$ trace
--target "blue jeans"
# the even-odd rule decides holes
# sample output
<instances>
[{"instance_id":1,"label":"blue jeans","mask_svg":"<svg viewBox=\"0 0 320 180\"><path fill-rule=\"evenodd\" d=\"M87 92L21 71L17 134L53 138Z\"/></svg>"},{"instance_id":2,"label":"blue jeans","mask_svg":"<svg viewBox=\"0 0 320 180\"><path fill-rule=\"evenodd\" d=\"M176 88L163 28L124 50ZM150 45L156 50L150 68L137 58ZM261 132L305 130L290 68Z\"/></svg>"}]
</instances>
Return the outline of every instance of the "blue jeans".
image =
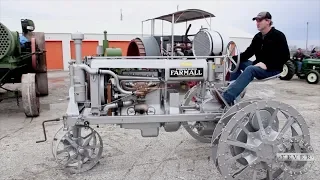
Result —
<instances>
[{"instance_id":1,"label":"blue jeans","mask_svg":"<svg viewBox=\"0 0 320 180\"><path fill-rule=\"evenodd\" d=\"M300 72L302 67L302 62L300 61L296 61L298 68L298 72Z\"/></svg>"},{"instance_id":2,"label":"blue jeans","mask_svg":"<svg viewBox=\"0 0 320 180\"><path fill-rule=\"evenodd\" d=\"M257 66L252 65L252 61L248 60L241 62L239 68L236 72L230 74L230 81L235 80L232 84L229 85L226 91L222 94L223 98L227 101L228 104L232 104L234 101L246 87L254 78L259 79L264 79L278 74L282 72L280 71L268 71L261 68ZM240 69L244 71L241 73ZM235 67L234 65L232 69L236 68Z\"/></svg>"}]
</instances>

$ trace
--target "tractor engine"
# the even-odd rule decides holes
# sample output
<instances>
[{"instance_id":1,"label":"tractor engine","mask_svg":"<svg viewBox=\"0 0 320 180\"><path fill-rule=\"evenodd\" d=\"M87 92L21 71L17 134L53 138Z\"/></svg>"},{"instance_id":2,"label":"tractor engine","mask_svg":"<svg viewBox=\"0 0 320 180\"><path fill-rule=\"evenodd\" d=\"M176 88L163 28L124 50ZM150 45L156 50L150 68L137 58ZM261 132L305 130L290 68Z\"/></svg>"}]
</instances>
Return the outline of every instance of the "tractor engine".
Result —
<instances>
[{"instance_id":1,"label":"tractor engine","mask_svg":"<svg viewBox=\"0 0 320 180\"><path fill-rule=\"evenodd\" d=\"M109 57L110 59L106 60L108 57L87 57L85 61L87 68L99 69L103 71L113 72L115 74L106 73L108 74L99 73L96 87L99 88L99 97L97 97L97 107L104 106L103 112L96 111L97 114L113 116L156 115L165 114L174 112L178 113L177 107L179 106L180 100L179 90L175 89L172 85L183 82L195 82L197 83L206 81L208 78L215 81L218 80L218 75L224 72L219 58L216 59L215 71L208 77L209 70L207 59L195 59L196 56L190 56L187 61L180 59L151 59L147 56L161 56L160 51L160 37L144 37L132 40L128 49L128 59L121 57ZM217 32L206 29L201 29L195 36L193 42L188 39L188 43L193 43L193 47L191 46L185 51L193 51L189 54L200 56L221 55L226 51L225 45L229 38L221 35ZM87 86L86 97L79 93L76 94L75 100L80 102L86 99L94 100L91 97L97 95L90 92L97 90L92 87L93 80L89 72L86 72L86 81L79 90L75 89L78 92L84 92L85 83ZM198 108L203 105L202 109L211 109L207 102L196 105ZM198 97L208 95L205 89L196 93ZM136 92L135 96L132 96L132 92ZM194 99L198 100L200 99L194 96ZM135 59L134 56L141 56ZM212 97L209 93L209 98Z\"/></svg>"},{"instance_id":2,"label":"tractor engine","mask_svg":"<svg viewBox=\"0 0 320 180\"><path fill-rule=\"evenodd\" d=\"M132 68L122 68L125 60L119 59L116 61L106 61L111 63L104 66L113 68L102 68L108 71L109 69L120 77L118 85L117 80L113 77L109 75L100 74L100 90L101 106L107 106L103 109L111 115L131 116L136 115L151 115L173 113L180 103L179 98L179 93L177 90L167 88L170 84L182 81L186 81L191 79L195 81L204 81L207 77L207 62L194 60L191 62L187 62L185 65L192 64L192 67L181 68L181 61L168 61L165 66L164 60L155 61L145 60L147 64L140 64L141 60L136 60L132 59L126 63ZM90 66L91 68L95 67L96 62L101 61L92 57ZM153 63L160 64L164 65L156 67ZM127 92L135 92L134 96L130 93ZM115 101L118 101L116 103L108 104ZM92 83L91 78L90 80L90 86ZM164 97L171 98L169 99L164 99ZM89 98L92 94L88 94Z\"/></svg>"},{"instance_id":3,"label":"tractor engine","mask_svg":"<svg viewBox=\"0 0 320 180\"><path fill-rule=\"evenodd\" d=\"M124 57L118 56L111 57L95 56L97 57L87 56L83 62L80 55L76 53L77 58L70 66L70 72L72 79L71 83L73 88L74 94L70 95L70 101L76 102L77 106L69 106L68 113L70 116L82 114L85 116L93 116L109 118L116 117L133 117L165 115L176 115L190 113L198 113L219 111L220 106L213 96L209 83L214 81L217 87L223 86L224 81L218 78L218 75L224 73L222 61L223 56L217 56L210 58L191 56L161 56L157 40L154 36L148 38L137 38L130 43L128 51L128 56ZM160 126L164 127L166 131L175 131L179 129L181 122L164 122L162 123L154 123L140 124L139 127L143 137L153 137L158 136ZM227 47L221 46L227 44L228 38L220 36L215 36L216 40L207 42L207 45L214 51L210 54L221 54L225 53ZM197 83L187 96L186 92L171 85L189 81ZM201 47L202 44L194 41L194 45L192 50L192 54L202 54ZM83 34L73 34L73 38L76 47L82 44ZM207 30L202 28L195 36L195 40L199 40ZM131 124L125 123L120 125L125 128L137 128ZM209 131L205 127L202 132L212 134L213 126L209 126ZM184 101L183 109L181 111L181 102ZM77 111L78 108L84 110ZM211 51L208 48L206 52Z\"/></svg>"}]
</instances>

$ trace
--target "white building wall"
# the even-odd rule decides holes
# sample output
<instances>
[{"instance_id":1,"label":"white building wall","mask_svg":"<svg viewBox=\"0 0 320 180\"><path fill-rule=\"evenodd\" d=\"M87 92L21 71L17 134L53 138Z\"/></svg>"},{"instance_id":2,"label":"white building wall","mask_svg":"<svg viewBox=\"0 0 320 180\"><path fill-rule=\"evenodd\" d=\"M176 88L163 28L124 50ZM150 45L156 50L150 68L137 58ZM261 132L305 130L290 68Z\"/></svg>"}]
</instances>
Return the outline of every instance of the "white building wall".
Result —
<instances>
[{"instance_id":1,"label":"white building wall","mask_svg":"<svg viewBox=\"0 0 320 180\"><path fill-rule=\"evenodd\" d=\"M234 41L236 44L240 52L244 52L247 48L251 44L252 38L247 38L235 37L231 37L230 40ZM254 56L249 59L251 60L255 60L255 56Z\"/></svg>"},{"instance_id":2,"label":"white building wall","mask_svg":"<svg viewBox=\"0 0 320 180\"><path fill-rule=\"evenodd\" d=\"M70 41L72 40L71 37L71 33L46 33L45 36L45 40L54 41L62 41L63 61L64 70L68 70L68 62L71 58ZM110 41L130 41L135 38L137 37L141 37L141 34L108 34L106 38ZM234 41L241 52L245 51L246 48L250 45L252 38L244 37L245 38L239 37L230 37L230 40ZM84 40L92 40L99 41L99 44L102 45L102 40L104 39L104 35L102 33L100 34L93 34L87 33L89 34L84 34Z\"/></svg>"}]
</instances>

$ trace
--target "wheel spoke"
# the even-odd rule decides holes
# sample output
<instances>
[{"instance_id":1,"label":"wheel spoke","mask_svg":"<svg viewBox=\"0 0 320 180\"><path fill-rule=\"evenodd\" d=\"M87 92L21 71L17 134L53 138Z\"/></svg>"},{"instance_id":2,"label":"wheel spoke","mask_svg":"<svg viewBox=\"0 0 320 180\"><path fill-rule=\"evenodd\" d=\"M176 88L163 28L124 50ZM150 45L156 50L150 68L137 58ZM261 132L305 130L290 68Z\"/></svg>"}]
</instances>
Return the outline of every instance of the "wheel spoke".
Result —
<instances>
[{"instance_id":1,"label":"wheel spoke","mask_svg":"<svg viewBox=\"0 0 320 180\"><path fill-rule=\"evenodd\" d=\"M92 135L93 131L91 131L91 133L81 138L86 139Z\"/></svg>"},{"instance_id":2,"label":"wheel spoke","mask_svg":"<svg viewBox=\"0 0 320 180\"><path fill-rule=\"evenodd\" d=\"M78 148L78 145L74 142L76 141L71 140L68 136L63 137L66 139L64 140L67 140L70 144L72 147L77 148Z\"/></svg>"},{"instance_id":3,"label":"wheel spoke","mask_svg":"<svg viewBox=\"0 0 320 180\"><path fill-rule=\"evenodd\" d=\"M240 123L239 126L243 131L244 132L248 135L250 134L249 130L245 127L243 123Z\"/></svg>"},{"instance_id":4,"label":"wheel spoke","mask_svg":"<svg viewBox=\"0 0 320 180\"><path fill-rule=\"evenodd\" d=\"M236 141L229 139L227 141L228 146L229 145L231 145L244 148L251 151L257 151L257 147L238 141Z\"/></svg>"},{"instance_id":5,"label":"wheel spoke","mask_svg":"<svg viewBox=\"0 0 320 180\"><path fill-rule=\"evenodd\" d=\"M269 118L268 126L272 126L272 125L276 118L278 114L279 110L280 109L276 108L272 115L270 119Z\"/></svg>"},{"instance_id":6,"label":"wheel spoke","mask_svg":"<svg viewBox=\"0 0 320 180\"><path fill-rule=\"evenodd\" d=\"M75 156L69 156L71 157L67 160L68 161L63 164L64 166L68 166L68 165L73 163L76 162L77 158L76 160Z\"/></svg>"},{"instance_id":7,"label":"wheel spoke","mask_svg":"<svg viewBox=\"0 0 320 180\"><path fill-rule=\"evenodd\" d=\"M97 146L86 146L83 148L88 149L92 149L101 148L103 146L99 145L95 145Z\"/></svg>"},{"instance_id":8,"label":"wheel spoke","mask_svg":"<svg viewBox=\"0 0 320 180\"><path fill-rule=\"evenodd\" d=\"M94 137L96 133L96 131L94 131L92 132L87 137L89 136L89 138L88 139L86 139L86 141L83 143L83 146L87 146L89 143L91 141L92 137ZM90 135L90 136L89 136Z\"/></svg>"},{"instance_id":9,"label":"wheel spoke","mask_svg":"<svg viewBox=\"0 0 320 180\"><path fill-rule=\"evenodd\" d=\"M283 170L280 168L278 169L272 174L272 178L275 178L279 176L283 173Z\"/></svg>"},{"instance_id":10,"label":"wheel spoke","mask_svg":"<svg viewBox=\"0 0 320 180\"><path fill-rule=\"evenodd\" d=\"M79 155L77 159L78 159L78 170L81 170L83 162L82 163L82 159L80 155Z\"/></svg>"},{"instance_id":11,"label":"wheel spoke","mask_svg":"<svg viewBox=\"0 0 320 180\"><path fill-rule=\"evenodd\" d=\"M65 146L65 149L57 151L56 154L57 155L62 154L60 153L68 152L67 148Z\"/></svg>"},{"instance_id":12,"label":"wheel spoke","mask_svg":"<svg viewBox=\"0 0 320 180\"><path fill-rule=\"evenodd\" d=\"M255 113L256 115L259 127L259 131L261 132L262 136L265 136L266 135L263 125L260 112L258 109Z\"/></svg>"},{"instance_id":13,"label":"wheel spoke","mask_svg":"<svg viewBox=\"0 0 320 180\"><path fill-rule=\"evenodd\" d=\"M278 139L282 138L282 137L284 134L294 122L294 118L291 116L290 116L284 126L281 130L277 138L280 138Z\"/></svg>"},{"instance_id":14,"label":"wheel spoke","mask_svg":"<svg viewBox=\"0 0 320 180\"><path fill-rule=\"evenodd\" d=\"M241 158L245 155L244 154L243 152L239 154L235 156L234 156L231 158L227 160L226 159L226 163L233 163L240 158Z\"/></svg>"},{"instance_id":15,"label":"wheel spoke","mask_svg":"<svg viewBox=\"0 0 320 180\"><path fill-rule=\"evenodd\" d=\"M242 176L240 175L242 175L250 169L248 164L247 166L246 166L233 174L232 177L236 179L240 179L238 178Z\"/></svg>"}]
</instances>

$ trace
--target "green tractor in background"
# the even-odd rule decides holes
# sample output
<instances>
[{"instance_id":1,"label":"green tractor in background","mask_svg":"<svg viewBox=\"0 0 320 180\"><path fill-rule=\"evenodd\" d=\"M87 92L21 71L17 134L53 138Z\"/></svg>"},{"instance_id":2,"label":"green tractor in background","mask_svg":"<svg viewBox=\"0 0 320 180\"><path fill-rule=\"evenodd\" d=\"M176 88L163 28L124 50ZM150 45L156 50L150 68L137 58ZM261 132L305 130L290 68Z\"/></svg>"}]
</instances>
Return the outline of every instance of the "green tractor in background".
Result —
<instances>
[{"instance_id":1,"label":"green tractor in background","mask_svg":"<svg viewBox=\"0 0 320 180\"><path fill-rule=\"evenodd\" d=\"M0 89L5 91L0 93L0 101L10 98L17 97L17 101L19 106L19 97L22 96L22 103L25 115L28 117L37 117L40 113L40 107L39 96L49 95L48 88L47 65L46 60L45 37L43 32L34 32L35 26L32 20L26 19L21 19L22 32L21 36L18 31L10 31L4 24L0 22ZM4 86L12 83L21 83L21 88L13 90Z\"/></svg>"},{"instance_id":2,"label":"green tractor in background","mask_svg":"<svg viewBox=\"0 0 320 180\"><path fill-rule=\"evenodd\" d=\"M296 61L298 61L293 59L288 60L284 66L283 67L283 71L280 76L280 79L283 80L291 80L294 75L296 75L301 79L306 79L306 81L310 84L316 84L319 82L320 76L320 58L318 57L314 58L308 57L302 60L302 67L300 72L298 72L298 69Z\"/></svg>"}]
</instances>

